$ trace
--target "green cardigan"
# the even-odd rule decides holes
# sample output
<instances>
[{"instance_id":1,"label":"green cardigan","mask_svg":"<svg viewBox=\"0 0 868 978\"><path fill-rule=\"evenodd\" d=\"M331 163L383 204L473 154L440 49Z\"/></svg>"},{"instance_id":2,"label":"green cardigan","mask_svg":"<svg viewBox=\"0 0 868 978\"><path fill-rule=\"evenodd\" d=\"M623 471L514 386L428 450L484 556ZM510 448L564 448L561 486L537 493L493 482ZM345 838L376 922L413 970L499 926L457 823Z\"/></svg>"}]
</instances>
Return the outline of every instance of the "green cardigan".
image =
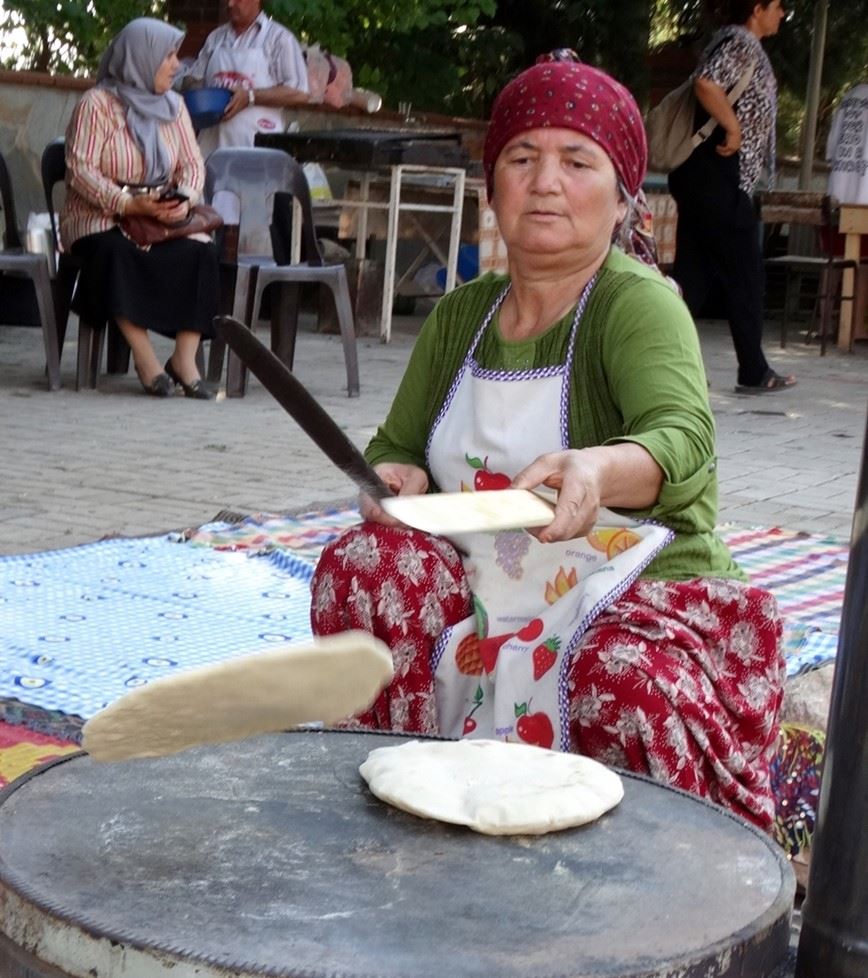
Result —
<instances>
[{"instance_id":1,"label":"green cardigan","mask_svg":"<svg viewBox=\"0 0 868 978\"><path fill-rule=\"evenodd\" d=\"M644 578L680 580L709 576L745 579L714 529L717 512L717 488L714 422L708 402L706 379L695 326L685 305L658 273L613 247L598 274L579 327L573 365L569 407L569 443L576 448L630 441L643 445L664 471L664 482L655 507L623 513L660 522L675 531L676 537L645 570ZM491 273L443 296L423 326L387 418L364 453L371 464L389 461L410 463L426 468L425 450L428 434L484 315L509 279ZM510 343L501 339L496 318L481 340L475 356L483 368L509 370L537 368L564 362L573 311L540 336Z\"/></svg>"}]
</instances>

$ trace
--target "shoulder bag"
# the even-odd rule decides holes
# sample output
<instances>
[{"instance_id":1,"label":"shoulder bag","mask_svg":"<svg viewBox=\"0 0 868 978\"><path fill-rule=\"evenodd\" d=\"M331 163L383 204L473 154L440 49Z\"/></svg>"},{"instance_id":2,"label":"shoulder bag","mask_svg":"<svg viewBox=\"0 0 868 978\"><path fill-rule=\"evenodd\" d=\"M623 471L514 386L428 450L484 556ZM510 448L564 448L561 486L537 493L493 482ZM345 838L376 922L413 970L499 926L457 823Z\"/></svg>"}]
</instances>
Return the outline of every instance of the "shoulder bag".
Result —
<instances>
[{"instance_id":1,"label":"shoulder bag","mask_svg":"<svg viewBox=\"0 0 868 978\"><path fill-rule=\"evenodd\" d=\"M667 173L684 163L694 150L709 137L718 123L712 116L699 130L694 131L694 121L697 102L694 92L692 76L670 92L649 113L646 120L650 170ZM727 95L728 103L732 106L746 89L753 75L757 63L751 62Z\"/></svg>"},{"instance_id":2,"label":"shoulder bag","mask_svg":"<svg viewBox=\"0 0 868 978\"><path fill-rule=\"evenodd\" d=\"M124 234L140 247L144 247L183 237L201 233L211 233L223 225L221 214L208 204L198 204L190 208L186 218L182 221L172 224L166 224L153 217L144 215L126 215L121 217L119 224Z\"/></svg>"}]
</instances>

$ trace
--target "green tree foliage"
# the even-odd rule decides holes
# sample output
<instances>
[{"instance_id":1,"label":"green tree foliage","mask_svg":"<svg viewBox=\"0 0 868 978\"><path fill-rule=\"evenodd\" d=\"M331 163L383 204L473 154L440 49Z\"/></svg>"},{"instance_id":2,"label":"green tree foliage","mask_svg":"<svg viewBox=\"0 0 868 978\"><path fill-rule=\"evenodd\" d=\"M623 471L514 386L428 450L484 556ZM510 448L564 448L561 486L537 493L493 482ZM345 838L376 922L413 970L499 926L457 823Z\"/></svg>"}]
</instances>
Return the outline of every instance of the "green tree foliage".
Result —
<instances>
[{"instance_id":1,"label":"green tree foliage","mask_svg":"<svg viewBox=\"0 0 868 978\"><path fill-rule=\"evenodd\" d=\"M857 82L868 80L868 0L830 0L829 4L817 129L816 155L822 158L833 111L845 92ZM783 151L799 153L798 135L801 130L805 106L815 4L814 0L788 0L786 8L792 12L778 36L767 41L767 50L774 66L780 89L779 124L778 128Z\"/></svg>"},{"instance_id":2,"label":"green tree foliage","mask_svg":"<svg viewBox=\"0 0 868 978\"><path fill-rule=\"evenodd\" d=\"M509 67L512 73L532 64L538 56L555 48L572 48L585 61L605 68L632 87L642 89L645 85L644 57L647 51L651 17L651 0L585 0L578 2L563 0L500 0L490 25L504 30L520 40L514 61Z\"/></svg>"},{"instance_id":3,"label":"green tree foliage","mask_svg":"<svg viewBox=\"0 0 868 978\"><path fill-rule=\"evenodd\" d=\"M351 61L358 84L378 89L389 104L410 100L419 109L471 116L486 116L493 96L510 76L533 62L539 54L558 47L574 47L585 61L607 66L629 84L644 85L643 65L648 43L651 0L430 0L337 0L329 5L316 0L271 0L270 12L310 42L316 42Z\"/></svg>"},{"instance_id":4,"label":"green tree foliage","mask_svg":"<svg viewBox=\"0 0 868 978\"><path fill-rule=\"evenodd\" d=\"M291 27L296 34L309 43L318 43L331 52L347 58L352 65L355 84L381 92L387 104L395 105L400 101L411 101L416 108L435 111L451 111L464 106L456 95L462 91L469 69L466 53L475 26L484 17L493 15L497 8L497 0L334 0L330 4L317 0L272 0L266 4L272 16Z\"/></svg>"},{"instance_id":5,"label":"green tree foliage","mask_svg":"<svg viewBox=\"0 0 868 978\"><path fill-rule=\"evenodd\" d=\"M7 56L1 66L7 68L65 74L85 75L94 71L110 39L128 21L139 16L163 17L165 10L165 0L3 0L0 9L0 34L23 31L27 43L21 50Z\"/></svg>"}]
</instances>

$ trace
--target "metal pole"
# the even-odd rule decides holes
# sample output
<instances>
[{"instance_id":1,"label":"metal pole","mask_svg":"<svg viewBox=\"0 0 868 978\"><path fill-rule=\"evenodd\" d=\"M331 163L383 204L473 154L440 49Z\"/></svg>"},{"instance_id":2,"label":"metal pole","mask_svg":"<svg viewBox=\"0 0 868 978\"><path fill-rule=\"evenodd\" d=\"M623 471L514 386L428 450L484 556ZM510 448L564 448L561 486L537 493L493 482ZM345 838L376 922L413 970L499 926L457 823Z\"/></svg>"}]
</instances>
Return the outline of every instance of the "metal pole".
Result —
<instances>
[{"instance_id":1,"label":"metal pole","mask_svg":"<svg viewBox=\"0 0 868 978\"><path fill-rule=\"evenodd\" d=\"M828 11L828 0L819 0L814 7L814 19L804 122L801 144L801 161L798 186L800 190L810 190L813 172L814 150L821 85Z\"/></svg>"},{"instance_id":2,"label":"metal pole","mask_svg":"<svg viewBox=\"0 0 868 978\"><path fill-rule=\"evenodd\" d=\"M868 423L866 429L841 624L816 831L796 966L796 978L864 978L868 973Z\"/></svg>"}]
</instances>

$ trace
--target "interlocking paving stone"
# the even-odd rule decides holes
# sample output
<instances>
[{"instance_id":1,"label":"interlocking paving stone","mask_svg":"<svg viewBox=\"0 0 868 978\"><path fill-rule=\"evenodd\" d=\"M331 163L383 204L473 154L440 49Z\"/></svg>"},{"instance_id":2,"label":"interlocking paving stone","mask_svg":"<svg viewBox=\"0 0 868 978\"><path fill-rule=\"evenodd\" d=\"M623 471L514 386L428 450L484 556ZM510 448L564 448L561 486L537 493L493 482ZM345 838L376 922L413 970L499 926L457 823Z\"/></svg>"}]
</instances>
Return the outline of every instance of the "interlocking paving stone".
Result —
<instances>
[{"instance_id":1,"label":"interlocking paving stone","mask_svg":"<svg viewBox=\"0 0 868 978\"><path fill-rule=\"evenodd\" d=\"M39 329L0 328L0 447L4 461L0 490L0 555L63 547L98 539L109 533L141 535L207 522L222 508L242 512L289 510L353 494L351 485L252 377L246 398L195 402L179 397L165 402L143 396L134 374L101 377L99 391L74 391L76 331L73 318L62 355L63 390L49 394L42 376L42 341ZM817 348L795 340L781 351L774 326L768 329L767 355L778 372L794 372L800 380L794 389L760 397L734 394L735 362L727 327L719 322L701 322L699 331L718 431L721 521L791 528L849 538L868 399L868 344L860 342L853 357L831 349L822 359ZM359 447L363 447L387 412L421 323L421 317L397 317L392 342L383 345L376 336L358 339L362 397L346 398L342 349L338 336L316 334L309 319L299 333L295 370L299 378ZM168 357L172 343L156 336L157 356Z\"/></svg>"}]
</instances>

